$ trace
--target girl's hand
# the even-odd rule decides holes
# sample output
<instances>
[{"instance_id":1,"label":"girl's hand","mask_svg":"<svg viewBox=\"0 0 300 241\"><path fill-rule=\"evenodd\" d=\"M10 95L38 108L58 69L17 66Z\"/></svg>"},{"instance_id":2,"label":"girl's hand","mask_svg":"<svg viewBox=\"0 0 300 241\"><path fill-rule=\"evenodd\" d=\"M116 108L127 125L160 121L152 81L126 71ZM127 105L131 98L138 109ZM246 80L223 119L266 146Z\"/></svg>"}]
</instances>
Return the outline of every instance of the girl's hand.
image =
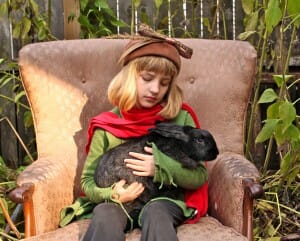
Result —
<instances>
[{"instance_id":1,"label":"girl's hand","mask_svg":"<svg viewBox=\"0 0 300 241\"><path fill-rule=\"evenodd\" d=\"M129 152L129 155L137 159L125 159L124 162L125 162L127 167L132 169L133 170L133 174L139 176L151 176L153 177L155 173L155 164L154 160L153 151L151 147L145 147L144 150L150 154L145 154L133 152Z\"/></svg>"},{"instance_id":2,"label":"girl's hand","mask_svg":"<svg viewBox=\"0 0 300 241\"><path fill-rule=\"evenodd\" d=\"M113 191L116 193L112 195L112 198L117 200L123 203L135 200L144 190L144 186L141 183L135 182L126 187L123 186L127 183L126 182L125 180L120 180L120 181L116 183L113 189Z\"/></svg>"}]
</instances>

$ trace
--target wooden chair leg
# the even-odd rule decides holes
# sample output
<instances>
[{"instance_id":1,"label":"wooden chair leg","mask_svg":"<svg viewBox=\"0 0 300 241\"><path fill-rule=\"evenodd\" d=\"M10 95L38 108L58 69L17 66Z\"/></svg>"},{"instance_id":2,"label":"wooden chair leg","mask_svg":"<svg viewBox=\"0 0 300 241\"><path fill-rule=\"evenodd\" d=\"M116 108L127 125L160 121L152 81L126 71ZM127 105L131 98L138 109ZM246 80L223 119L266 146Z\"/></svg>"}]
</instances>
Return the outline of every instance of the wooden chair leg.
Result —
<instances>
[{"instance_id":1,"label":"wooden chair leg","mask_svg":"<svg viewBox=\"0 0 300 241\"><path fill-rule=\"evenodd\" d=\"M25 225L25 238L36 235L35 222L32 196L34 189L34 184L30 183L26 183L28 184L24 184L20 187L15 188L15 189L8 194L9 198L16 203L21 203L23 204L23 208Z\"/></svg>"},{"instance_id":2,"label":"wooden chair leg","mask_svg":"<svg viewBox=\"0 0 300 241\"><path fill-rule=\"evenodd\" d=\"M254 198L258 198L262 196L264 193L264 191L261 185L257 183L255 183L253 179L247 178L243 180L243 184L245 187L243 205L244 218L243 225L243 235L247 237L249 241L253 241L253 202Z\"/></svg>"}]
</instances>

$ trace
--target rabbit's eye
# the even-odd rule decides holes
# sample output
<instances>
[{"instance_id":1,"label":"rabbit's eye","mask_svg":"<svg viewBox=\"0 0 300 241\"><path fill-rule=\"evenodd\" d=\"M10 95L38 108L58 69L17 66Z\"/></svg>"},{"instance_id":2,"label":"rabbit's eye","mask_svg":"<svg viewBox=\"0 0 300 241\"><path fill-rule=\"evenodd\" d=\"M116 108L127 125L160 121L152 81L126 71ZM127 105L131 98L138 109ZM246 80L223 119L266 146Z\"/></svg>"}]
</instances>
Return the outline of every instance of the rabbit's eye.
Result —
<instances>
[{"instance_id":1,"label":"rabbit's eye","mask_svg":"<svg viewBox=\"0 0 300 241\"><path fill-rule=\"evenodd\" d=\"M204 144L205 142L203 138L199 137L195 137L194 140L196 142L200 144Z\"/></svg>"}]
</instances>

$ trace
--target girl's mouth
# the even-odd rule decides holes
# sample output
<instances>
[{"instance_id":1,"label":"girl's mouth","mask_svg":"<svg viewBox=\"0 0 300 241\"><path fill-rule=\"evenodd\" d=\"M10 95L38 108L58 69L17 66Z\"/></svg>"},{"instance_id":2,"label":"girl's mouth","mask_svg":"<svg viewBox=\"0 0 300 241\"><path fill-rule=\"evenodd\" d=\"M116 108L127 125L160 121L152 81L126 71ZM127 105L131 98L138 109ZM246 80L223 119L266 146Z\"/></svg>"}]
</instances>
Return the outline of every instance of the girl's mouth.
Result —
<instances>
[{"instance_id":1,"label":"girl's mouth","mask_svg":"<svg viewBox=\"0 0 300 241\"><path fill-rule=\"evenodd\" d=\"M156 102L157 100L157 98L148 96L146 96L145 99L150 102Z\"/></svg>"}]
</instances>

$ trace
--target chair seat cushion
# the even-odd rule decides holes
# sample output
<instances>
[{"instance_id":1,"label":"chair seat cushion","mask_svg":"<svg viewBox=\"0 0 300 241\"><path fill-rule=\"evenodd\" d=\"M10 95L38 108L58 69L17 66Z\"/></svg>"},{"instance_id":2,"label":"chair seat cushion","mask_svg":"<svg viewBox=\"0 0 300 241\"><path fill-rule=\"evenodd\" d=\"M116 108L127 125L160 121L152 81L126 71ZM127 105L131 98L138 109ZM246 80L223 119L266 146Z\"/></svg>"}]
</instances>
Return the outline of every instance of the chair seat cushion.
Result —
<instances>
[{"instance_id":1,"label":"chair seat cushion","mask_svg":"<svg viewBox=\"0 0 300 241\"><path fill-rule=\"evenodd\" d=\"M185 224L178 227L178 234L179 240L184 241L222 241L226 240L237 241L247 241L247 238L236 231L232 228L224 226L218 221L214 218L209 216L201 218L199 222L195 224ZM28 238L22 240L31 241L55 241L59 240L70 241L78 241L82 240L82 238L91 220L82 220L70 224L63 228L60 228L54 231ZM129 233L128 232L126 241L140 241L140 229L136 229Z\"/></svg>"}]
</instances>

